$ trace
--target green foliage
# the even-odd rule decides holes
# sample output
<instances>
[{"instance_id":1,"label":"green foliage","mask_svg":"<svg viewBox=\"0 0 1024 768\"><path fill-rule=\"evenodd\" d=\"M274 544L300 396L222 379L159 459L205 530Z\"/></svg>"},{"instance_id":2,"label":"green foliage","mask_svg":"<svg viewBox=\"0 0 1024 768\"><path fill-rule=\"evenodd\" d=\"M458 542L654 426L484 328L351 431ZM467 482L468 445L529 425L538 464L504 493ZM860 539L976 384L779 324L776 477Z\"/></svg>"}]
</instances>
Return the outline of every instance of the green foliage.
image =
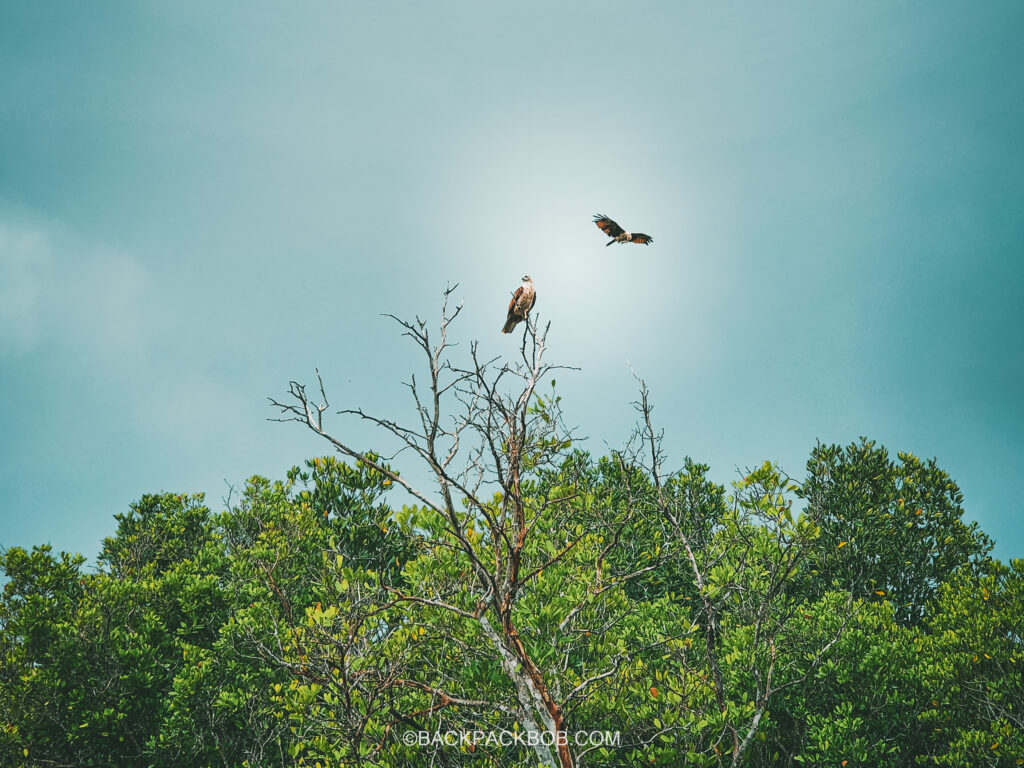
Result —
<instances>
[{"instance_id":1,"label":"green foliage","mask_svg":"<svg viewBox=\"0 0 1024 768\"><path fill-rule=\"evenodd\" d=\"M809 561L803 588L812 595L835 587L858 595L883 597L895 606L897 619L903 623L922 621L940 583L953 571L965 565L977 566L991 549L991 541L972 523L963 522L962 495L954 481L932 460L925 462L909 453L898 453L898 462L893 462L885 449L863 439L844 448L835 445L815 447L807 464L808 476L798 493L807 501L805 514L823 529L817 550Z\"/></svg>"},{"instance_id":2,"label":"green foliage","mask_svg":"<svg viewBox=\"0 0 1024 768\"><path fill-rule=\"evenodd\" d=\"M156 577L177 564L195 559L212 536L209 510L202 503L202 495L188 496L164 494L160 495L147 495L131 507L128 513L114 515L118 524L116 536L105 539L99 561L111 575L121 579L141 580L147 577Z\"/></svg>"},{"instance_id":3,"label":"green foliage","mask_svg":"<svg viewBox=\"0 0 1024 768\"><path fill-rule=\"evenodd\" d=\"M766 463L735 484L730 496L694 461L660 481L620 453L595 460L567 445L538 446L537 457L560 451L561 464L538 460L523 485L527 539L513 618L524 646L567 713L567 730L621 732L620 744L588 750L578 762L586 766L715 766L732 762L731 728L752 736L740 762L745 765L954 766L1014 765L1024 754L1024 560L1003 564L988 558L989 540L961 519L962 499L954 483L934 464L901 453L895 463L873 443L815 448L802 485ZM148 495L117 518L117 533L105 541L96 572L85 572L83 557L14 547L0 556L5 582L0 606L0 766L411 766L424 764L426 748L402 742L403 734L424 730L520 730L514 682L475 611L485 587L449 519L425 506L390 507L391 479L373 468L318 457L289 472L284 483L253 477L231 509L212 515L200 496ZM529 749L462 745L438 750L438 765L535 766ZM496 545L483 513L499 515L505 500L498 493L485 511L466 506L458 518L475 558L493 559ZM533 408L541 417L558 403L542 398Z\"/></svg>"}]
</instances>

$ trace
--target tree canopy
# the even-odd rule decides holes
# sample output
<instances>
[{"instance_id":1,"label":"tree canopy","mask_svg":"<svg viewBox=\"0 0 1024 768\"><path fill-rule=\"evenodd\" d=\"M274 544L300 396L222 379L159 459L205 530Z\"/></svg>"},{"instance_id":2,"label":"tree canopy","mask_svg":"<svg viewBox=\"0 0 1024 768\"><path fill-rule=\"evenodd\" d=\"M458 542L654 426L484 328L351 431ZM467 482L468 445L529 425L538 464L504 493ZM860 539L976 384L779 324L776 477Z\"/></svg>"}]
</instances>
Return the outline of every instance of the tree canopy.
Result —
<instances>
[{"instance_id":1,"label":"tree canopy","mask_svg":"<svg viewBox=\"0 0 1024 768\"><path fill-rule=\"evenodd\" d=\"M451 359L447 336L452 314L445 310L436 342L424 322L402 323L425 357L426 378L410 382L418 419L412 426L350 409L406 448L391 458L353 447L329 429L324 382L316 400L297 382L277 412L313 430L333 448L276 480L254 476L222 512L211 512L202 495L148 494L120 515L92 570L81 555L13 547L0 554L0 766L762 766L996 766L1024 763L1024 561L995 561L988 538L965 518L961 491L940 465L863 440L846 445L814 445L801 478L766 462L725 487L709 479L709 467L688 458L668 469L646 386L640 381L637 430L618 449L596 457L577 445L544 357L546 332L529 320L518 362ZM428 469L432 485L414 486L405 467L411 458Z\"/></svg>"}]
</instances>

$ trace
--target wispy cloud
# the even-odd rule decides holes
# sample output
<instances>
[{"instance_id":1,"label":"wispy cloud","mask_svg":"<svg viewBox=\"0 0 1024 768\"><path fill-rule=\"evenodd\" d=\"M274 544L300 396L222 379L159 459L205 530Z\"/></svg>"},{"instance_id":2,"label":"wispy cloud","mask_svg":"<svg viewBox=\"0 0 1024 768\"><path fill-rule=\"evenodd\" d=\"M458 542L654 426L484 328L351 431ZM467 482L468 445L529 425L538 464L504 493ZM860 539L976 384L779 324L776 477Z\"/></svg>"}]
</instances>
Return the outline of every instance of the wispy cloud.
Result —
<instances>
[{"instance_id":1,"label":"wispy cloud","mask_svg":"<svg viewBox=\"0 0 1024 768\"><path fill-rule=\"evenodd\" d=\"M24 352L35 344L39 336L39 324L47 273L51 268L49 248L45 238L38 232L21 229L0 222L0 356Z\"/></svg>"},{"instance_id":2,"label":"wispy cloud","mask_svg":"<svg viewBox=\"0 0 1024 768\"><path fill-rule=\"evenodd\" d=\"M0 356L17 356L42 348L53 348L75 360L115 366L147 354L147 318L153 302L151 279L144 267L132 256L103 246L83 242L56 225L50 228L4 223L0 225Z\"/></svg>"}]
</instances>

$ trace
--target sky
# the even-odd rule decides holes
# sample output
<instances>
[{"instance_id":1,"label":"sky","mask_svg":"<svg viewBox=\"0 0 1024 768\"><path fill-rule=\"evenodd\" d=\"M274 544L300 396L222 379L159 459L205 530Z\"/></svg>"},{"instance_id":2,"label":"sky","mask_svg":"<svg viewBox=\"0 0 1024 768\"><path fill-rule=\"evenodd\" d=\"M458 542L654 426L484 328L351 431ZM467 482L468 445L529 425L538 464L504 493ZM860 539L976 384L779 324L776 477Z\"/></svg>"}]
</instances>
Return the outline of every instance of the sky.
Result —
<instances>
[{"instance_id":1,"label":"sky","mask_svg":"<svg viewBox=\"0 0 1024 768\"><path fill-rule=\"evenodd\" d=\"M413 347L382 314L436 318L446 284L465 305L452 336L491 355L514 355L518 340L499 334L509 296L525 272L535 278L538 316L551 324L549 361L580 368L556 377L568 417L595 455L623 444L634 422L635 370L649 385L671 464L692 455L722 484L768 459L798 478L816 441L845 444L866 436L895 451L936 458L964 490L966 514L995 539L997 557L1024 557L1019 481L1024 463L1024 263L1024 48L1024 6L1017 2L547 3L111 2L97 4L24 2L0 4L0 547L43 545L94 556L122 513L146 492L204 492L215 510L253 474L274 478L329 447L299 425L275 423L267 398L284 396L290 379L311 383L320 368L332 403L402 419L412 413L402 382L422 367ZM652 246L606 245L595 212L655 237ZM374 432L335 416L328 427L360 447L377 448Z\"/></svg>"}]
</instances>

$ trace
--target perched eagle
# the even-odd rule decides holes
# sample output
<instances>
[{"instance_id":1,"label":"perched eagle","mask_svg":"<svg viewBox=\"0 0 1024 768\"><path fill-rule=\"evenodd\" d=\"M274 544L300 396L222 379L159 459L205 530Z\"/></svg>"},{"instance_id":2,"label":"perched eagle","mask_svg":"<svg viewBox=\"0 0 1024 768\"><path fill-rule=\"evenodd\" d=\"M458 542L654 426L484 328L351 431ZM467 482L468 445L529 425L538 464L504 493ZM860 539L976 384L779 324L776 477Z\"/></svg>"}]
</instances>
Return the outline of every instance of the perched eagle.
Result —
<instances>
[{"instance_id":1,"label":"perched eagle","mask_svg":"<svg viewBox=\"0 0 1024 768\"><path fill-rule=\"evenodd\" d=\"M508 308L507 320L502 330L503 334L511 333L519 322L526 319L536 300L536 294L532 280L529 275L524 275L522 285L517 288L513 295Z\"/></svg>"},{"instance_id":2,"label":"perched eagle","mask_svg":"<svg viewBox=\"0 0 1024 768\"><path fill-rule=\"evenodd\" d=\"M608 246L616 242L620 243L629 242L648 245L654 240L651 236L641 233L632 233L624 231L617 223L606 216L600 214L596 214L594 218L595 225L612 239L605 245Z\"/></svg>"}]
</instances>

